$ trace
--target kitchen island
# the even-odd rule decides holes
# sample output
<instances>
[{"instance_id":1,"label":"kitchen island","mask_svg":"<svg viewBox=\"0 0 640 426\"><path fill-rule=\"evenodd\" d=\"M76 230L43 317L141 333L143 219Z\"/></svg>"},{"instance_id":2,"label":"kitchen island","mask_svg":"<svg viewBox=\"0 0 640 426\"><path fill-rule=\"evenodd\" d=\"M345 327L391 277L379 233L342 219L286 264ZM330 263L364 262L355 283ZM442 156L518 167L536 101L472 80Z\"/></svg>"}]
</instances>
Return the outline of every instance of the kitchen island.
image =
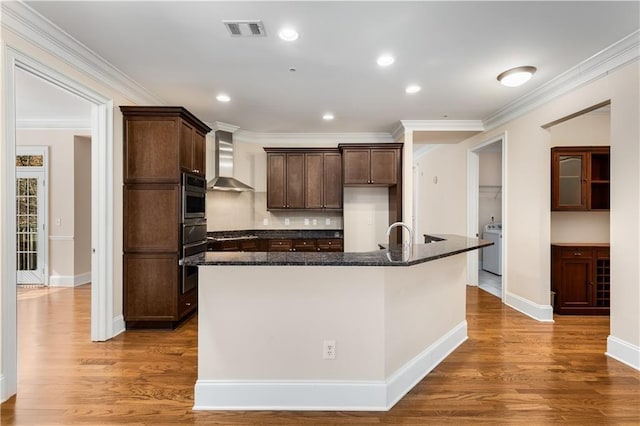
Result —
<instances>
[{"instance_id":1,"label":"kitchen island","mask_svg":"<svg viewBox=\"0 0 640 426\"><path fill-rule=\"evenodd\" d=\"M395 246L365 253L235 252L209 252L186 258L184 264L199 266L198 366L194 410L388 410L468 337L465 317L466 257L458 255L492 244L486 241L444 234L441 241L410 246Z\"/></svg>"}]
</instances>

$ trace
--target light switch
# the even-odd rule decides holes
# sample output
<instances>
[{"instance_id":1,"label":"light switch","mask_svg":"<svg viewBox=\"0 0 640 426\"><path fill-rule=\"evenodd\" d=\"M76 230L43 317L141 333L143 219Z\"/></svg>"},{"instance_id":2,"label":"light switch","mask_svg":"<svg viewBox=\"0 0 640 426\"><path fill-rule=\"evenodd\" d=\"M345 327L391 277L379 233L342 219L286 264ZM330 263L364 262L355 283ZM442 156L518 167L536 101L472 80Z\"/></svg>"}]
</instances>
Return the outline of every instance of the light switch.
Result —
<instances>
[{"instance_id":1,"label":"light switch","mask_svg":"<svg viewBox=\"0 0 640 426\"><path fill-rule=\"evenodd\" d=\"M313 219L312 223L314 226L318 224L318 223L317 219Z\"/></svg>"},{"instance_id":2,"label":"light switch","mask_svg":"<svg viewBox=\"0 0 640 426\"><path fill-rule=\"evenodd\" d=\"M285 218L284 222L286 226L287 224L287 227L290 223L290 222L289 218Z\"/></svg>"},{"instance_id":3,"label":"light switch","mask_svg":"<svg viewBox=\"0 0 640 426\"><path fill-rule=\"evenodd\" d=\"M266 226L268 225L268 218L264 218L263 221L263 225Z\"/></svg>"},{"instance_id":4,"label":"light switch","mask_svg":"<svg viewBox=\"0 0 640 426\"><path fill-rule=\"evenodd\" d=\"M326 218L325 221L325 225L331 225L331 220L330 218Z\"/></svg>"},{"instance_id":5,"label":"light switch","mask_svg":"<svg viewBox=\"0 0 640 426\"><path fill-rule=\"evenodd\" d=\"M309 220L310 219L306 218L304 220L304 225L308 225L307 226L309 225Z\"/></svg>"}]
</instances>

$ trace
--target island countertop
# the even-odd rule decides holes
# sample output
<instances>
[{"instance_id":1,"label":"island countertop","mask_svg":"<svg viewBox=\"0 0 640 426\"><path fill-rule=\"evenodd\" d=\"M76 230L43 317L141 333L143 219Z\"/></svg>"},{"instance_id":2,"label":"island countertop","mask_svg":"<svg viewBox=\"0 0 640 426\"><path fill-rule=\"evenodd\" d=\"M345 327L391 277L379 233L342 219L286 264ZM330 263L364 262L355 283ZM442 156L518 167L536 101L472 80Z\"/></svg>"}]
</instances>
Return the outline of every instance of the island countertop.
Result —
<instances>
[{"instance_id":1,"label":"island countertop","mask_svg":"<svg viewBox=\"0 0 640 426\"><path fill-rule=\"evenodd\" d=\"M393 245L387 248L366 252L206 252L184 258L181 263L188 266L229 265L297 266L408 266L423 263L492 245L490 241L456 235L434 235L442 241L437 241L426 244L415 244L411 246Z\"/></svg>"}]
</instances>

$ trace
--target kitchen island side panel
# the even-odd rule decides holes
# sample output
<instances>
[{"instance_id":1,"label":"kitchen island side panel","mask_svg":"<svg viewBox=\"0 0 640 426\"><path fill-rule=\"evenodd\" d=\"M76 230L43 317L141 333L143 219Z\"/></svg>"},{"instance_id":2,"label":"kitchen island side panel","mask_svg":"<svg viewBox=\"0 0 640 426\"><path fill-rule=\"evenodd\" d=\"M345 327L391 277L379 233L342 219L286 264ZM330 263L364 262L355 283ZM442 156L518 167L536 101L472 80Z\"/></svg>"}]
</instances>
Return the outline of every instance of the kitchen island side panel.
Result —
<instances>
[{"instance_id":1,"label":"kitchen island side panel","mask_svg":"<svg viewBox=\"0 0 640 426\"><path fill-rule=\"evenodd\" d=\"M384 275L381 268L309 266L201 266L199 283L200 310L198 319L199 335L198 380L315 380L384 380ZM336 340L336 360L323 360L323 344L325 340Z\"/></svg>"}]
</instances>

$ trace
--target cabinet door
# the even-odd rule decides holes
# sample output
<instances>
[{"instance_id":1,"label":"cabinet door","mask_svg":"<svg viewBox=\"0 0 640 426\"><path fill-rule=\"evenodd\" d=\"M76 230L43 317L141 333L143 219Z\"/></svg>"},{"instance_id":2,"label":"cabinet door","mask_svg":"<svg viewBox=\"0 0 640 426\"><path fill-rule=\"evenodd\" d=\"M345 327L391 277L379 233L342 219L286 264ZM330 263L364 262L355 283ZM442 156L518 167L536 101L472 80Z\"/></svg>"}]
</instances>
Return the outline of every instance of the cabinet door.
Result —
<instances>
[{"instance_id":1,"label":"cabinet door","mask_svg":"<svg viewBox=\"0 0 640 426\"><path fill-rule=\"evenodd\" d=\"M376 185L395 185L397 182L397 175L396 152L395 150L387 149L371 149L370 156L370 183Z\"/></svg>"},{"instance_id":2,"label":"cabinet door","mask_svg":"<svg viewBox=\"0 0 640 426\"><path fill-rule=\"evenodd\" d=\"M587 183L587 154L583 152L561 151L552 151L552 210L588 210Z\"/></svg>"},{"instance_id":3,"label":"cabinet door","mask_svg":"<svg viewBox=\"0 0 640 426\"><path fill-rule=\"evenodd\" d=\"M286 185L286 207L292 209L300 209L304 208L304 167L305 155L301 153L299 154L287 154L286 171L286 177L285 181Z\"/></svg>"},{"instance_id":4,"label":"cabinet door","mask_svg":"<svg viewBox=\"0 0 640 426\"><path fill-rule=\"evenodd\" d=\"M562 259L560 278L560 284L558 288L559 306L560 313L570 313L573 311L593 306L593 295L594 291L593 284L593 261L591 257L586 258L572 259Z\"/></svg>"},{"instance_id":5,"label":"cabinet door","mask_svg":"<svg viewBox=\"0 0 640 426\"><path fill-rule=\"evenodd\" d=\"M344 185L365 185L370 183L370 149L348 149L344 149L342 154L344 168Z\"/></svg>"},{"instance_id":6,"label":"cabinet door","mask_svg":"<svg viewBox=\"0 0 640 426\"><path fill-rule=\"evenodd\" d=\"M323 181L324 196L323 207L326 209L342 209L343 207L342 193L343 189L342 182L342 156L338 153L325 153L323 166L324 170L323 173L324 183Z\"/></svg>"},{"instance_id":7,"label":"cabinet door","mask_svg":"<svg viewBox=\"0 0 640 426\"><path fill-rule=\"evenodd\" d=\"M323 177L324 173L324 161L322 153L307 153L305 156L305 209L320 209L324 207L324 201L323 197L324 187L324 181Z\"/></svg>"},{"instance_id":8,"label":"cabinet door","mask_svg":"<svg viewBox=\"0 0 640 426\"><path fill-rule=\"evenodd\" d=\"M180 166L183 171L190 172L194 172L193 161L194 154L193 143L194 128L188 123L182 120L180 130Z\"/></svg>"},{"instance_id":9,"label":"cabinet door","mask_svg":"<svg viewBox=\"0 0 640 426\"><path fill-rule=\"evenodd\" d=\"M170 321L178 319L177 314L177 304L179 277L178 254L125 254L123 267L124 277L124 313L125 321Z\"/></svg>"},{"instance_id":10,"label":"cabinet door","mask_svg":"<svg viewBox=\"0 0 640 426\"><path fill-rule=\"evenodd\" d=\"M155 119L146 118L125 118L125 128L124 177L125 183L166 182L180 182L180 166L178 161L179 151L180 120L168 118Z\"/></svg>"},{"instance_id":11,"label":"cabinet door","mask_svg":"<svg viewBox=\"0 0 640 426\"><path fill-rule=\"evenodd\" d=\"M267 153L267 209L281 209L286 208L285 177L286 179L286 154L282 153Z\"/></svg>"},{"instance_id":12,"label":"cabinet door","mask_svg":"<svg viewBox=\"0 0 640 426\"><path fill-rule=\"evenodd\" d=\"M180 212L180 185L174 184L137 184L133 185L126 185L124 189L124 250L128 252L133 251L178 252L180 248L179 234Z\"/></svg>"},{"instance_id":13,"label":"cabinet door","mask_svg":"<svg viewBox=\"0 0 640 426\"><path fill-rule=\"evenodd\" d=\"M193 139L193 161L194 173L201 176L206 177L206 136L202 133L197 130L194 130Z\"/></svg>"}]
</instances>

